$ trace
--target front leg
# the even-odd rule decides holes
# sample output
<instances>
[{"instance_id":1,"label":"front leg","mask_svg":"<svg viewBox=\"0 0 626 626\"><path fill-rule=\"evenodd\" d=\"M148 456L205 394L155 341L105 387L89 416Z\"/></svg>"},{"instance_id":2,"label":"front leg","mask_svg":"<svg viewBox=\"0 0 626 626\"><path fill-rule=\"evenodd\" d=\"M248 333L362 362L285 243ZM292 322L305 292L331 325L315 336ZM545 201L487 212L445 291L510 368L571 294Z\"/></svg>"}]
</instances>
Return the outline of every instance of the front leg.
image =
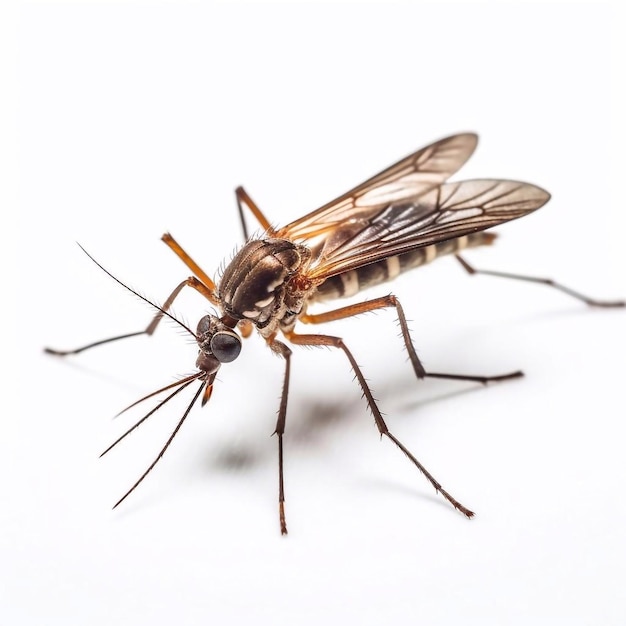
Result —
<instances>
[{"instance_id":1,"label":"front leg","mask_svg":"<svg viewBox=\"0 0 626 626\"><path fill-rule=\"evenodd\" d=\"M275 430L273 434L277 435L278 441L279 479L279 517L281 533L283 535L288 534L286 523L284 501L285 503L284 486L283 437L285 430L287 404L290 373L290 362L292 351L288 346L274 338L268 339L268 344L272 351L281 356L285 359L285 370L281 398Z\"/></svg>"}]
</instances>

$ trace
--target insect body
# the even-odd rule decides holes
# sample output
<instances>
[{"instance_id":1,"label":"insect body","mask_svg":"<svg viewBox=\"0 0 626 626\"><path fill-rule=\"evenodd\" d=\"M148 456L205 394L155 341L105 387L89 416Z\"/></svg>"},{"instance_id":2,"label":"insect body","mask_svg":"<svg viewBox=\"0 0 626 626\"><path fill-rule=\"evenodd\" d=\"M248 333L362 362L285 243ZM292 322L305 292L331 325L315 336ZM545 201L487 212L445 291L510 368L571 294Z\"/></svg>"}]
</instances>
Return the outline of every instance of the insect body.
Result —
<instances>
[{"instance_id":1,"label":"insect body","mask_svg":"<svg viewBox=\"0 0 626 626\"><path fill-rule=\"evenodd\" d=\"M284 358L286 366L276 428L279 456L279 514L281 533L287 534L284 505L283 448L292 350L283 339L294 345L334 347L343 351L351 365L379 431L397 445L443 497L468 518L474 514L447 492L388 428L357 362L341 338L324 334L302 334L294 330L298 321L307 324L324 323L387 307L395 308L410 362L418 378L431 377L486 382L517 377L521 372L492 377L426 372L412 343L402 305L392 294L321 313L308 313L309 305L358 293L362 289L380 284L444 254L458 254L462 249L491 243L495 236L484 229L527 215L547 202L550 194L538 187L524 182L485 179L447 183L447 179L461 167L474 151L478 138L469 132L445 138L416 152L333 201L282 228L275 229L243 189L235 190L245 235L244 205L251 211L265 232L259 239L249 239L226 267L217 285L168 233L162 238L194 274L176 287L158 311L146 330L101 341L70 351L47 350L56 355L75 353L106 342L142 334L151 335L164 315L173 318L168 310L185 285L195 289L216 306L220 313L202 317L194 334L198 345L197 372L154 392L137 402L173 389L167 397L107 449L105 453L173 397L195 381L200 383L193 399L157 458L117 503L116 507L137 487L163 455L201 394L203 405L208 401L219 367L238 358L244 338L255 328L272 350ZM546 279L484 272L514 278L546 283L595 306L624 306L624 302L595 301ZM458 257L468 272L478 272Z\"/></svg>"}]
</instances>

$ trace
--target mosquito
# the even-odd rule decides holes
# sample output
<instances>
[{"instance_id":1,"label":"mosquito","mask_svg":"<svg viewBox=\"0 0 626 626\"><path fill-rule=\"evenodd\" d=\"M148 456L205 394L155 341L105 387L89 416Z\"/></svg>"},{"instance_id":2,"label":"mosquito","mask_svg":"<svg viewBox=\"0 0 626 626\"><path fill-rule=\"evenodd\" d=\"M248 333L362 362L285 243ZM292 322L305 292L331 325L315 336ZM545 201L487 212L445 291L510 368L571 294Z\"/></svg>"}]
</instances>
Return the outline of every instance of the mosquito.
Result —
<instances>
[{"instance_id":1,"label":"mosquito","mask_svg":"<svg viewBox=\"0 0 626 626\"><path fill-rule=\"evenodd\" d=\"M488 377L427 371L420 361L409 332L407 319L398 298L392 294L318 313L309 312L309 305L352 296L363 290L381 284L444 255L455 255L467 272L542 283L595 307L624 307L625 301L597 301L549 279L476 269L460 256L461 250L491 244L497 236L485 230L540 209L550 198L549 193L536 185L510 180L482 179L446 182L471 156L478 142L477 134L463 133L444 138L410 155L322 207L282 227L276 229L241 186L235 192L245 243L226 266L219 280L214 282L168 232L161 237L193 274L177 285L160 308L131 289L92 259L108 275L158 310L145 330L110 338L67 351L45 348L48 353L65 356L128 337L152 334L166 315L184 327L196 339L199 350L194 373L145 396L125 409L166 392L167 396L102 453L109 451L176 395L194 383L200 383L185 411L154 461L113 507L117 507L137 488L163 456L198 400L208 403L219 368L235 360L242 350L242 341L256 329L271 351L284 359L285 368L275 433L278 444L278 501L280 532L286 535L283 440L286 422L292 350L286 342L294 346L325 346L342 351L349 362L380 434L393 442L434 487L457 511L470 519L475 514L450 494L389 429L354 355L340 337L318 333L302 333L296 330L296 324L322 324L386 308L395 309L404 344L417 379L436 378L488 383L522 377L521 371ZM216 307L218 313L202 316L194 333L168 311L185 286L194 289ZM248 237L244 207L255 217L264 233L259 237Z\"/></svg>"}]
</instances>

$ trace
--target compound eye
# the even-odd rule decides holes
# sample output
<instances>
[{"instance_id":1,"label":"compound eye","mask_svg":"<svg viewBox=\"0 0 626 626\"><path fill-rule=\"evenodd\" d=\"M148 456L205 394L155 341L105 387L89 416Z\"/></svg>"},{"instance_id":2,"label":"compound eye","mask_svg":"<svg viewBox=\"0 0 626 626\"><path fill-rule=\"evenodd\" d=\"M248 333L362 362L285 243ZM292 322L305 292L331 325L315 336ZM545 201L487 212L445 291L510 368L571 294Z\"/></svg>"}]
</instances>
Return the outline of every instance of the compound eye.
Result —
<instances>
[{"instance_id":1,"label":"compound eye","mask_svg":"<svg viewBox=\"0 0 626 626\"><path fill-rule=\"evenodd\" d=\"M234 361L240 353L241 349L241 339L236 333L228 331L218 331L211 339L210 343L211 351L216 358L222 363L226 363Z\"/></svg>"}]
</instances>

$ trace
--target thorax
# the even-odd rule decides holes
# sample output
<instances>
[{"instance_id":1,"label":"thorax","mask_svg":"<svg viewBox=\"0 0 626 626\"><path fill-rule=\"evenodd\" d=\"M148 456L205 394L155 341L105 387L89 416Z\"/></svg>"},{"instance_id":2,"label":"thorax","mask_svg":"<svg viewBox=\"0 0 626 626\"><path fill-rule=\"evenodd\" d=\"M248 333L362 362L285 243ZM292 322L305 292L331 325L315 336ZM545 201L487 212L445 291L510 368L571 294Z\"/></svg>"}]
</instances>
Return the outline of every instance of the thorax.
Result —
<instances>
[{"instance_id":1,"label":"thorax","mask_svg":"<svg viewBox=\"0 0 626 626\"><path fill-rule=\"evenodd\" d=\"M224 313L237 320L246 319L252 322L264 337L268 337L278 330L291 330L298 316L304 308L307 297L314 287L304 274L312 254L308 248L283 239L261 239L247 242L225 269L218 288L218 294Z\"/></svg>"}]
</instances>

